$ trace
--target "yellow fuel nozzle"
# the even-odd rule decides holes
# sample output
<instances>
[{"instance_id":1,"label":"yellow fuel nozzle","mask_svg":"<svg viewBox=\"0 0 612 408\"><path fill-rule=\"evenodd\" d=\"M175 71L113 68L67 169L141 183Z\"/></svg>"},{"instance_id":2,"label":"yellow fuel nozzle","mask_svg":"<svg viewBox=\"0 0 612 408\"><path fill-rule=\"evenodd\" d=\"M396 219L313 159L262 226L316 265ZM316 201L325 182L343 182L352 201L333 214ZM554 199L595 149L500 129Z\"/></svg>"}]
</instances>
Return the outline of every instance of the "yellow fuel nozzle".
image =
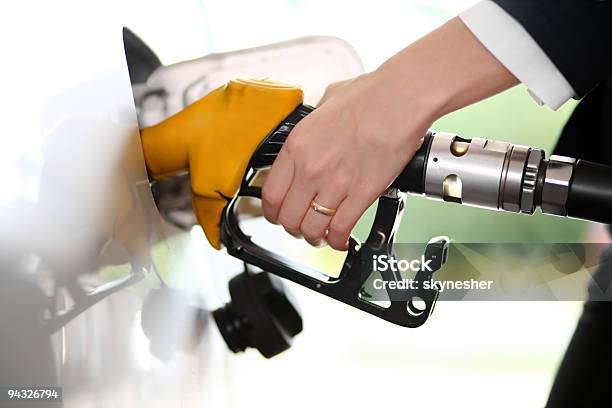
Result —
<instances>
[{"instance_id":1,"label":"yellow fuel nozzle","mask_svg":"<svg viewBox=\"0 0 612 408\"><path fill-rule=\"evenodd\" d=\"M151 178L160 179L189 171L191 182L194 212L213 248L220 249L220 218L228 199L236 195L250 159L260 142L285 118L303 102L302 88L289 84L266 79L235 79L218 88L178 113L156 125L142 129L141 136L146 164Z\"/></svg>"}]
</instances>

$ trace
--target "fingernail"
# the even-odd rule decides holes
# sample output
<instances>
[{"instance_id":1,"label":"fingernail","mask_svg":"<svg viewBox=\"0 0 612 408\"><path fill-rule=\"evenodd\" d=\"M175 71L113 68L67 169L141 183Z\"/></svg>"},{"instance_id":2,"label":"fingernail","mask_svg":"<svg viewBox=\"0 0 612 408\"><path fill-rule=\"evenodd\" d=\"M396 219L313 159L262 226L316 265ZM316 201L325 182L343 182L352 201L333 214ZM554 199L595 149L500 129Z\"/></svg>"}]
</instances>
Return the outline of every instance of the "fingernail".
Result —
<instances>
[{"instance_id":1,"label":"fingernail","mask_svg":"<svg viewBox=\"0 0 612 408\"><path fill-rule=\"evenodd\" d=\"M265 210L261 209L263 210L263 215L266 220L270 223L277 225L278 224L276 219L268 214L267 214Z\"/></svg>"},{"instance_id":2,"label":"fingernail","mask_svg":"<svg viewBox=\"0 0 612 408\"><path fill-rule=\"evenodd\" d=\"M293 232L285 228L285 230L288 234L297 239L301 239L302 237L302 235L298 233Z\"/></svg>"},{"instance_id":3,"label":"fingernail","mask_svg":"<svg viewBox=\"0 0 612 408\"><path fill-rule=\"evenodd\" d=\"M322 248L328 245L328 243L323 239L319 239L321 240L313 241L307 241L310 245L316 248Z\"/></svg>"}]
</instances>

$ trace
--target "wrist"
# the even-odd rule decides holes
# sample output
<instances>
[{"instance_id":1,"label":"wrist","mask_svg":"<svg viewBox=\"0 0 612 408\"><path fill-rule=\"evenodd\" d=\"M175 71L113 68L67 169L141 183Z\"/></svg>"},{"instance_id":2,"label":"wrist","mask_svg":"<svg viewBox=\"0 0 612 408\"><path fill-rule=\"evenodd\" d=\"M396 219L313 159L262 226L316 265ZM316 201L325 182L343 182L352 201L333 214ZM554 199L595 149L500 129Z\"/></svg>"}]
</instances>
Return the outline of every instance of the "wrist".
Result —
<instances>
[{"instance_id":1,"label":"wrist","mask_svg":"<svg viewBox=\"0 0 612 408\"><path fill-rule=\"evenodd\" d=\"M371 73L376 83L385 90L386 99L394 112L398 124L412 128L428 128L435 121L445 114L451 95L445 87L439 85L439 81L428 78L420 67L421 63L417 60L411 61L402 61L402 64L396 64L394 60L389 60Z\"/></svg>"}]
</instances>

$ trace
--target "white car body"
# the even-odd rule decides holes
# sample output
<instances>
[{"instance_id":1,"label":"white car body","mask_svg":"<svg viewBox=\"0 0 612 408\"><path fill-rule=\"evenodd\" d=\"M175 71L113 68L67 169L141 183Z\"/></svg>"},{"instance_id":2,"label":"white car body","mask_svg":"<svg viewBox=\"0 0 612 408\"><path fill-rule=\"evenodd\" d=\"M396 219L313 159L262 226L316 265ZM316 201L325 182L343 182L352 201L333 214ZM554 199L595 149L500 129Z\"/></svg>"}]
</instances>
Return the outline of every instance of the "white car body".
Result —
<instances>
[{"instance_id":1,"label":"white car body","mask_svg":"<svg viewBox=\"0 0 612 408\"><path fill-rule=\"evenodd\" d=\"M147 17L127 13L123 1L75 2L63 1L14 4L0 18L3 57L1 106L3 114L0 156L0 262L0 386L62 386L64 407L226 406L229 377L225 371L228 352L208 312L225 302L227 277L240 271L240 264L209 248L199 228L183 233L163 221L152 198L139 139L138 119L124 52L122 28ZM335 39L318 38L232 54L208 57L163 68L153 74L147 84L134 87L144 124L151 124L181 109L187 101L179 97L189 87L190 101L236 75L277 76L305 84L311 102L316 102L326 83L361 73L360 61L347 45ZM153 88L165 88L167 109L160 110L142 95ZM151 301L150 295L167 287L175 289L172 296ZM143 303L153 305L143 312Z\"/></svg>"}]
</instances>

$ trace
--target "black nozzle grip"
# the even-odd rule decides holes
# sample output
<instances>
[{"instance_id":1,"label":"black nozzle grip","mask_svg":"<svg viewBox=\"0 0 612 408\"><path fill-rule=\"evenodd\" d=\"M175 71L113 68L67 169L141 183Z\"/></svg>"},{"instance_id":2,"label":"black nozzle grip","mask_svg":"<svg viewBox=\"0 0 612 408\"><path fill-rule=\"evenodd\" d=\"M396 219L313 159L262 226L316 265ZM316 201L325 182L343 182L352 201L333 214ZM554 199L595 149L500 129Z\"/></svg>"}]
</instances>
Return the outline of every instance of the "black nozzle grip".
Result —
<instances>
[{"instance_id":1,"label":"black nozzle grip","mask_svg":"<svg viewBox=\"0 0 612 408\"><path fill-rule=\"evenodd\" d=\"M411 160L400 174L391 185L392 188L396 188L402 191L421 194L425 192L425 178L427 162L434 133L433 131L428 131L424 138L422 145L416 152Z\"/></svg>"},{"instance_id":2,"label":"black nozzle grip","mask_svg":"<svg viewBox=\"0 0 612 408\"><path fill-rule=\"evenodd\" d=\"M568 216L581 219L612 225L612 166L604 165L591 162L584 160L578 160L575 166L573 173L566 207Z\"/></svg>"},{"instance_id":3,"label":"black nozzle grip","mask_svg":"<svg viewBox=\"0 0 612 408\"><path fill-rule=\"evenodd\" d=\"M271 166L279 153L291 131L292 131L296 124L313 111L315 108L309 105L301 104L282 121L265 137L257 148L251 159L249 167L257 170Z\"/></svg>"}]
</instances>

